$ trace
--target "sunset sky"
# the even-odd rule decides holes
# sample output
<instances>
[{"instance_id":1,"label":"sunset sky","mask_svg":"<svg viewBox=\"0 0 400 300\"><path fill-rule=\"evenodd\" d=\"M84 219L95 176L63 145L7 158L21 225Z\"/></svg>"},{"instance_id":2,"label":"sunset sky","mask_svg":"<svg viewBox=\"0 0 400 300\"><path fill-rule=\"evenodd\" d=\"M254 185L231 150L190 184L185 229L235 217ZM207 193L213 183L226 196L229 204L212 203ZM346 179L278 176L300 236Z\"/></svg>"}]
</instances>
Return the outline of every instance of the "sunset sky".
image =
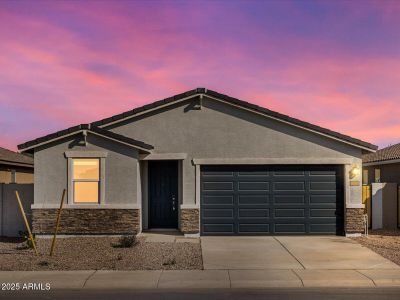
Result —
<instances>
[{"instance_id":1,"label":"sunset sky","mask_svg":"<svg viewBox=\"0 0 400 300\"><path fill-rule=\"evenodd\" d=\"M400 1L188 1L4 1L0 2L0 146L15 149L18 144L73 125L90 122L198 87L205 87L378 145L383 147L400 141Z\"/></svg>"}]
</instances>

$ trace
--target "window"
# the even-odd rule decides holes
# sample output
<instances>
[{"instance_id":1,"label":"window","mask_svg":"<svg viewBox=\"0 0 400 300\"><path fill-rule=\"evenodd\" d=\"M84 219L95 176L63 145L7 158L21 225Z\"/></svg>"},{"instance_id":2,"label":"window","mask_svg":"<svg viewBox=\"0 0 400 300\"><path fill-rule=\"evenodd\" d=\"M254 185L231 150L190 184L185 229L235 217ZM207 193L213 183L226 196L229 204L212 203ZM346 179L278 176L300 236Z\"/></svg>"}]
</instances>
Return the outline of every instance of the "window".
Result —
<instances>
[{"instance_id":1,"label":"window","mask_svg":"<svg viewBox=\"0 0 400 300\"><path fill-rule=\"evenodd\" d=\"M364 185L368 185L369 180L368 176L369 174L368 175L368 170L366 169L363 170L363 174L362 178L363 182Z\"/></svg>"},{"instance_id":2,"label":"window","mask_svg":"<svg viewBox=\"0 0 400 300\"><path fill-rule=\"evenodd\" d=\"M10 177L11 175L10 183L16 183L16 170L11 170Z\"/></svg>"},{"instance_id":3,"label":"window","mask_svg":"<svg viewBox=\"0 0 400 300\"><path fill-rule=\"evenodd\" d=\"M381 183L381 170L379 169L375 169L375 182L379 183L380 181Z\"/></svg>"},{"instance_id":4,"label":"window","mask_svg":"<svg viewBox=\"0 0 400 300\"><path fill-rule=\"evenodd\" d=\"M99 203L100 172L100 168L99 159L85 158L74 158L72 161L72 175L73 197L73 203Z\"/></svg>"}]
</instances>

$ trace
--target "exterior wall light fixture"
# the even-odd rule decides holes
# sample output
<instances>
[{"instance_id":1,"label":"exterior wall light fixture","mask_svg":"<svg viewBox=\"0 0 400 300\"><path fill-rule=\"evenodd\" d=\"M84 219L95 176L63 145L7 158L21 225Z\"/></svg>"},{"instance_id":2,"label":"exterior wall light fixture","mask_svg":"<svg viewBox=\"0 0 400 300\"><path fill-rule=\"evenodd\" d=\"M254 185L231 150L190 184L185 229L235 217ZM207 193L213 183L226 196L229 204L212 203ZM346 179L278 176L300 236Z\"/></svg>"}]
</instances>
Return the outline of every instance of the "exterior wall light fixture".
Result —
<instances>
[{"instance_id":1,"label":"exterior wall light fixture","mask_svg":"<svg viewBox=\"0 0 400 300\"><path fill-rule=\"evenodd\" d=\"M356 176L360 174L360 170L358 166L356 165L354 165L350 171L350 179L352 179L356 177Z\"/></svg>"}]
</instances>

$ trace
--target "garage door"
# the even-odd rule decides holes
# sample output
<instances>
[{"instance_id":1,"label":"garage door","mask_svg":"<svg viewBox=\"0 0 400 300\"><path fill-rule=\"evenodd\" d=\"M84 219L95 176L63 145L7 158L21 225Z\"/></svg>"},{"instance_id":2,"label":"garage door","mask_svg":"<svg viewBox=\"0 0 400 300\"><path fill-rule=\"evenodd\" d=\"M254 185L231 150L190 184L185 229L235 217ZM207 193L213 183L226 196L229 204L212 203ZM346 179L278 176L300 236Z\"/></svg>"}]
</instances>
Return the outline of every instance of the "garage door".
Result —
<instances>
[{"instance_id":1,"label":"garage door","mask_svg":"<svg viewBox=\"0 0 400 300\"><path fill-rule=\"evenodd\" d=\"M343 234L344 205L343 196L343 169L339 166L201 166L201 235L248 235L337 234Z\"/></svg>"}]
</instances>

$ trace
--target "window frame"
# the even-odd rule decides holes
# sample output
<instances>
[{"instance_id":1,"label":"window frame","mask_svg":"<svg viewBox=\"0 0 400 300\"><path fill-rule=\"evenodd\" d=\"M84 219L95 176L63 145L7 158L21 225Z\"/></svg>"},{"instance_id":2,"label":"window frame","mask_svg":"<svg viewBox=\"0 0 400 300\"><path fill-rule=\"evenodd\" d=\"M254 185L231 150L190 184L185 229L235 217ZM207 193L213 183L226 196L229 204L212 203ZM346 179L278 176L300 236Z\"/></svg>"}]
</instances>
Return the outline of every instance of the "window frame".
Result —
<instances>
[{"instance_id":1,"label":"window frame","mask_svg":"<svg viewBox=\"0 0 400 300\"><path fill-rule=\"evenodd\" d=\"M74 204L99 204L100 202L100 195L101 191L100 190L101 178L100 173L101 175L101 159L99 158L72 158L72 164L71 168L72 172L72 200ZM78 160L97 160L98 162L98 179L75 179L74 176L74 162ZM75 183L77 183L78 182L93 182L97 183L97 197L97 201L91 202L77 202L75 199Z\"/></svg>"},{"instance_id":2,"label":"window frame","mask_svg":"<svg viewBox=\"0 0 400 300\"><path fill-rule=\"evenodd\" d=\"M105 167L106 157L108 156L108 152L98 151L66 151L64 154L68 161L67 164L68 164L67 193L67 202L69 205L80 206L97 206L106 204L105 197ZM73 169L73 159L99 159L99 191L98 202L74 202L74 190ZM82 182L85 180L77 180Z\"/></svg>"}]
</instances>

